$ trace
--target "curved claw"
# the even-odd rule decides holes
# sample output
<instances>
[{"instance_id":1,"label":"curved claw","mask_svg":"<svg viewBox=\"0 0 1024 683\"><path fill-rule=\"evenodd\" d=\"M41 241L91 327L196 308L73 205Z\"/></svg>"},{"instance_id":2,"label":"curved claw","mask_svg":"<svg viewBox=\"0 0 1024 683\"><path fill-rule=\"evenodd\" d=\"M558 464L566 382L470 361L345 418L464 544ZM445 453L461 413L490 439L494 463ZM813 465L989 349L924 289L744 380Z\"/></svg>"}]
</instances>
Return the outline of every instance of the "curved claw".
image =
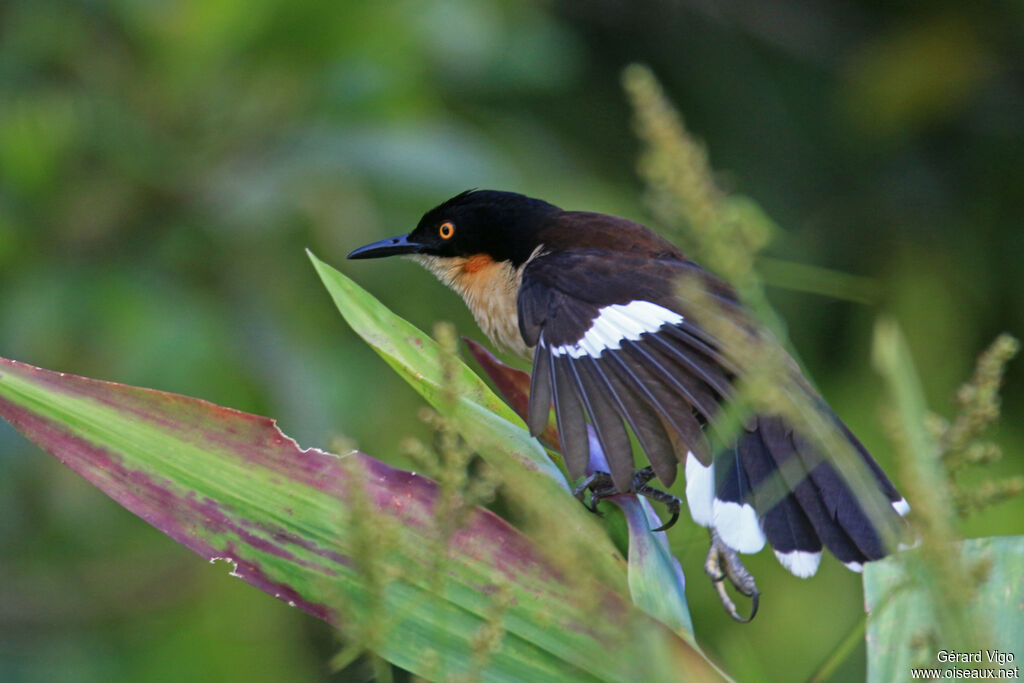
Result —
<instances>
[{"instance_id":1,"label":"curved claw","mask_svg":"<svg viewBox=\"0 0 1024 683\"><path fill-rule=\"evenodd\" d=\"M739 614L735 604L730 597L722 581L715 581L714 585L726 612L736 621L740 623L747 623L751 622L757 613L759 605L759 593L757 592L750 596L752 601L751 613L748 617L744 617Z\"/></svg>"},{"instance_id":2,"label":"curved claw","mask_svg":"<svg viewBox=\"0 0 1024 683\"><path fill-rule=\"evenodd\" d=\"M677 505L675 509L670 509L671 515L669 520L660 526L654 529L651 529L652 532L658 532L665 531L672 527L677 521L680 515L680 511Z\"/></svg>"},{"instance_id":3,"label":"curved claw","mask_svg":"<svg viewBox=\"0 0 1024 683\"><path fill-rule=\"evenodd\" d=\"M756 615L759 607L759 593L754 578L741 562L736 551L729 547L721 540L716 531L710 529L711 543L705 563L705 570L716 588L725 611L735 620L742 623L750 622ZM737 591L752 599L751 614L745 618L739 615L736 605L728 594L724 584L726 578Z\"/></svg>"}]
</instances>

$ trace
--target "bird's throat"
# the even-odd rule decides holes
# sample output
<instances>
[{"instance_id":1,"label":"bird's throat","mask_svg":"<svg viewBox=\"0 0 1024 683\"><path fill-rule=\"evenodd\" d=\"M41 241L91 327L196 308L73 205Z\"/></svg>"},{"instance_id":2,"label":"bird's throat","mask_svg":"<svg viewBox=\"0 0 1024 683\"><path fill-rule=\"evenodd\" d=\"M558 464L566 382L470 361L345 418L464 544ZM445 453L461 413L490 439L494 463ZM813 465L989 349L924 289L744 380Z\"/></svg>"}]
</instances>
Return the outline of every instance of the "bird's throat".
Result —
<instances>
[{"instance_id":1,"label":"bird's throat","mask_svg":"<svg viewBox=\"0 0 1024 683\"><path fill-rule=\"evenodd\" d=\"M450 257L418 256L414 258L462 297L473 314L478 325L494 344L519 355L528 357L530 353L523 340L518 328L517 307L517 296L522 277L522 267L516 268L508 261L495 261L485 253L467 257Z\"/></svg>"}]
</instances>

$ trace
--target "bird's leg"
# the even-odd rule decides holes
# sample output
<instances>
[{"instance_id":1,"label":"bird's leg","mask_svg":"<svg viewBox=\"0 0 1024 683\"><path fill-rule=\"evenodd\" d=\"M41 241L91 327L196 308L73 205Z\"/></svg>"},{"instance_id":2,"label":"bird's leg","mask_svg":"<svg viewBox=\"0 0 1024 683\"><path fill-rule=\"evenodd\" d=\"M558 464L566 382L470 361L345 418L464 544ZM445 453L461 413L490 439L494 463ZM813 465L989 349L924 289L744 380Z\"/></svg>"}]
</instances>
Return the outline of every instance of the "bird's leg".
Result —
<instances>
[{"instance_id":1,"label":"bird's leg","mask_svg":"<svg viewBox=\"0 0 1024 683\"><path fill-rule=\"evenodd\" d=\"M725 544L713 527L709 532L711 543L705 563L705 569L716 589L725 610L734 620L744 623L751 621L757 613L759 602L759 593L754 578L741 562L736 551ZM746 618L740 616L734 603L727 593L724 583L726 578L740 593L752 599L751 615Z\"/></svg>"},{"instance_id":2,"label":"bird's leg","mask_svg":"<svg viewBox=\"0 0 1024 683\"><path fill-rule=\"evenodd\" d=\"M582 501L584 492L589 488L591 493L589 505L584 503L592 512L597 512L597 503L604 499L623 494L634 494L643 496L666 505L671 516L668 522L651 531L665 531L675 524L680 514L681 503L680 499L664 491L648 486L648 482L656 476L653 470L650 466L638 470L634 474L629 491L620 491L615 486L609 474L605 472L595 472L587 477L581 484L574 489L573 494Z\"/></svg>"}]
</instances>

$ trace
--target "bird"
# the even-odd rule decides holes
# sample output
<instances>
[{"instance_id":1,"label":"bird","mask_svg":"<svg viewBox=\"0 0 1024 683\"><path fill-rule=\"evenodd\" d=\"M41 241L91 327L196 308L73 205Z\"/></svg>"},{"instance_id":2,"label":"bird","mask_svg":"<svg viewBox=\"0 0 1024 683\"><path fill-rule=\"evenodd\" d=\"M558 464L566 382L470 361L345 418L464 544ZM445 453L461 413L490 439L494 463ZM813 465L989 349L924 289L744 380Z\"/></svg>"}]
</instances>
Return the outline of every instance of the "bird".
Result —
<instances>
[{"instance_id":1,"label":"bird","mask_svg":"<svg viewBox=\"0 0 1024 683\"><path fill-rule=\"evenodd\" d=\"M670 527L679 515L681 500L654 485L672 486L681 467L685 474L685 497L692 520L710 530L711 546L705 565L730 615L742 622L754 617L760 592L736 553L758 553L767 542L783 567L802 579L817 573L824 547L852 571L887 555L904 528L909 505L862 444L802 376L796 362L784 354L786 373L816 413L850 445L869 477L869 494L884 502L868 515L868 506L802 426L767 408L745 417L734 435L714 440L714 430L746 369L708 322L707 313L753 340L772 339L742 304L731 286L687 257L679 248L646 226L624 218L593 212L564 210L548 202L514 192L475 189L462 192L426 212L412 232L355 248L349 260L409 255L462 297L482 331L497 347L532 360L527 426L534 437L546 428L553 408L566 469L580 497L589 489L591 510L603 499L632 492L666 504L673 517L655 531ZM750 618L741 618L724 591L724 578L754 601ZM699 287L705 319L679 288L682 277ZM603 452L608 471L591 471L591 433ZM630 434L647 464L638 468Z\"/></svg>"}]
</instances>

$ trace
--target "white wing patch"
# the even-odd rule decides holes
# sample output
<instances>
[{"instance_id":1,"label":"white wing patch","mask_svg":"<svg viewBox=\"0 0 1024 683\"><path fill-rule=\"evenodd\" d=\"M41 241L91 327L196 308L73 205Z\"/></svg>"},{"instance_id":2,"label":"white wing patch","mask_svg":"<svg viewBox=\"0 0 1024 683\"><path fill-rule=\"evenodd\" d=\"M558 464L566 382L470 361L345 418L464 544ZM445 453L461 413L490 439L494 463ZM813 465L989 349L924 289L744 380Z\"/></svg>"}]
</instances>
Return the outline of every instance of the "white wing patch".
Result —
<instances>
[{"instance_id":1,"label":"white wing patch","mask_svg":"<svg viewBox=\"0 0 1024 683\"><path fill-rule=\"evenodd\" d=\"M592 321L591 326L577 343L552 347L551 351L555 356L568 355L573 358L579 358L583 356L599 357L604 350L618 350L623 340L637 341L642 334L655 332L666 324L678 324L684 320L683 316L668 309L648 301L637 300L626 304L614 304L599 309L597 317Z\"/></svg>"}]
</instances>

